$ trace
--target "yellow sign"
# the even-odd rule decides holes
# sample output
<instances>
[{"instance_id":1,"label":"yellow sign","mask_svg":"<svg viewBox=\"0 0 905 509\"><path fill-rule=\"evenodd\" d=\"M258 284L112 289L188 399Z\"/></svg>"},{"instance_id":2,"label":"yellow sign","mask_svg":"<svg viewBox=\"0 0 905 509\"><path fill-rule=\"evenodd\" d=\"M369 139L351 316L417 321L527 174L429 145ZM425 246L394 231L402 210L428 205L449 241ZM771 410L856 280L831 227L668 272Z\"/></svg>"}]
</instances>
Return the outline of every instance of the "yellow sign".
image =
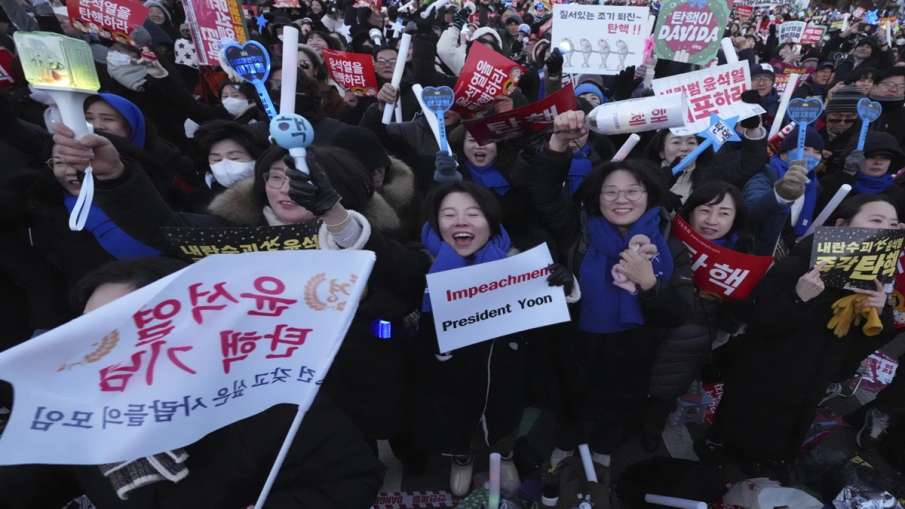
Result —
<instances>
[{"instance_id":1,"label":"yellow sign","mask_svg":"<svg viewBox=\"0 0 905 509\"><path fill-rule=\"evenodd\" d=\"M100 87L90 46L84 41L49 32L25 32L19 31L14 34L15 45L27 80L31 85L44 88L91 93L96 93Z\"/></svg>"}]
</instances>

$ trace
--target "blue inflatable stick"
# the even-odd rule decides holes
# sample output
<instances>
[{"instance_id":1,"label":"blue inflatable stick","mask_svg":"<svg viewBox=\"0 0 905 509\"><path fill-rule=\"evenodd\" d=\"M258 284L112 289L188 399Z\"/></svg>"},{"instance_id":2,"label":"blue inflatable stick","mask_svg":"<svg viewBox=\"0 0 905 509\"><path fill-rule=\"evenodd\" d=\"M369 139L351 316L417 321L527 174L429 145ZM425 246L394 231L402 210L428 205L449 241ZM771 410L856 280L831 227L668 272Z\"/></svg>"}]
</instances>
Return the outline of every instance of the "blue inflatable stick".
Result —
<instances>
[{"instance_id":1,"label":"blue inflatable stick","mask_svg":"<svg viewBox=\"0 0 905 509\"><path fill-rule=\"evenodd\" d=\"M314 140L314 130L310 123L302 115L294 114L281 114L276 116L271 120L269 128L271 137L277 145L288 150L294 160L296 168L304 173L308 174L309 170L305 159L306 149Z\"/></svg>"}]
</instances>

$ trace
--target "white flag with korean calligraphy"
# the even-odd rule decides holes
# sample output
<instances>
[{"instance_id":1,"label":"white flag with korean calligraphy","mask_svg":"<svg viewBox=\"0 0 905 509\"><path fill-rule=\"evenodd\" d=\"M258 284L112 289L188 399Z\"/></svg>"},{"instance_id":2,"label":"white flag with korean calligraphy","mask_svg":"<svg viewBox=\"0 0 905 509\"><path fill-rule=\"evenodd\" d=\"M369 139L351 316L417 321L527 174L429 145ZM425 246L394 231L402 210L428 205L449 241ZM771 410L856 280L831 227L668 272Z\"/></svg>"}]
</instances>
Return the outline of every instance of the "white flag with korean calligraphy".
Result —
<instances>
[{"instance_id":1,"label":"white flag with korean calligraphy","mask_svg":"<svg viewBox=\"0 0 905 509\"><path fill-rule=\"evenodd\" d=\"M186 446L217 429L281 403L295 403L304 409L310 406L352 320L376 257L369 251L281 251L212 256L29 341L0 353L0 378L12 384L15 396L11 418L0 438L0 464L99 464L128 460Z\"/></svg>"}]
</instances>

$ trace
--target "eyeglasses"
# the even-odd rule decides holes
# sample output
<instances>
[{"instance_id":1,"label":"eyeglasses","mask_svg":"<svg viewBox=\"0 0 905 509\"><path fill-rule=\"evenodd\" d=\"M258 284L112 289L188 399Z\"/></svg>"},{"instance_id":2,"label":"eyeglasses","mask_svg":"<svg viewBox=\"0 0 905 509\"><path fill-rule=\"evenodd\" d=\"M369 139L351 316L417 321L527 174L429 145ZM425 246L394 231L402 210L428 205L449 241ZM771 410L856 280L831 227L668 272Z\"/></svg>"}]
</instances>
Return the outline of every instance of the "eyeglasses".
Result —
<instances>
[{"instance_id":1,"label":"eyeglasses","mask_svg":"<svg viewBox=\"0 0 905 509\"><path fill-rule=\"evenodd\" d=\"M857 121L857 117L853 118L848 118L844 117L838 118L833 118L827 117L826 122L830 124L852 124Z\"/></svg>"},{"instance_id":2,"label":"eyeglasses","mask_svg":"<svg viewBox=\"0 0 905 509\"><path fill-rule=\"evenodd\" d=\"M380 65L390 66L394 66L396 62L396 59L386 59L378 58L377 60L376 58L376 63Z\"/></svg>"},{"instance_id":3,"label":"eyeglasses","mask_svg":"<svg viewBox=\"0 0 905 509\"><path fill-rule=\"evenodd\" d=\"M890 81L883 81L876 86L881 86L893 90L905 90L905 83L898 83Z\"/></svg>"},{"instance_id":4,"label":"eyeglasses","mask_svg":"<svg viewBox=\"0 0 905 509\"><path fill-rule=\"evenodd\" d=\"M620 196L624 196L628 201L636 202L646 193L646 190L639 188L632 188L627 190L607 189L602 191L601 195L606 202L613 202L619 199Z\"/></svg>"},{"instance_id":5,"label":"eyeglasses","mask_svg":"<svg viewBox=\"0 0 905 509\"><path fill-rule=\"evenodd\" d=\"M290 182L290 177L283 172L267 172L265 175L266 186L272 189L281 189L283 185Z\"/></svg>"}]
</instances>

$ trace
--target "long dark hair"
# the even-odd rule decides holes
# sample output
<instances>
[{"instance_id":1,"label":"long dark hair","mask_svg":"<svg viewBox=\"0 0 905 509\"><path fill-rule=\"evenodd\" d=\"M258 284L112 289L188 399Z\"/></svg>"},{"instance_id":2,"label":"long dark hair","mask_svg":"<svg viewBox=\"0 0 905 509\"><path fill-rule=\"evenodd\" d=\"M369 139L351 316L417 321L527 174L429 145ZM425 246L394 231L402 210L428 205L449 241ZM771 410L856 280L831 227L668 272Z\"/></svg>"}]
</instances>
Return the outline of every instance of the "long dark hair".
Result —
<instances>
[{"instance_id":1,"label":"long dark hair","mask_svg":"<svg viewBox=\"0 0 905 509\"><path fill-rule=\"evenodd\" d=\"M621 170L630 173L645 189L647 193L647 210L662 205L665 197L665 192L657 176L657 169L648 162L640 160L627 160L618 162L609 162L596 167L592 171L586 178L576 194L586 212L591 215L601 216L600 201L600 195L603 184L607 177L614 172Z\"/></svg>"},{"instance_id":2,"label":"long dark hair","mask_svg":"<svg viewBox=\"0 0 905 509\"><path fill-rule=\"evenodd\" d=\"M727 235L747 230L747 211L741 193L738 188L731 184L721 180L704 182L695 188L681 209L680 214L686 221L690 221L691 216L696 208L703 205L714 205L720 202L727 196L731 198L736 209L733 225Z\"/></svg>"},{"instance_id":3,"label":"long dark hair","mask_svg":"<svg viewBox=\"0 0 905 509\"><path fill-rule=\"evenodd\" d=\"M424 210L425 221L439 234L439 225L438 216L441 205L446 196L452 193L458 192L470 195L476 202L486 218L491 232L491 236L499 234L501 230L502 212L501 205L491 191L477 184L466 181L440 186L432 190L425 201Z\"/></svg>"},{"instance_id":4,"label":"long dark hair","mask_svg":"<svg viewBox=\"0 0 905 509\"><path fill-rule=\"evenodd\" d=\"M898 215L898 208L894 202L889 199L886 195L881 194L863 193L846 198L828 219L826 225L834 226L838 219L842 219L847 225L851 220L861 209L865 204L876 202L885 202L896 208Z\"/></svg>"}]
</instances>

